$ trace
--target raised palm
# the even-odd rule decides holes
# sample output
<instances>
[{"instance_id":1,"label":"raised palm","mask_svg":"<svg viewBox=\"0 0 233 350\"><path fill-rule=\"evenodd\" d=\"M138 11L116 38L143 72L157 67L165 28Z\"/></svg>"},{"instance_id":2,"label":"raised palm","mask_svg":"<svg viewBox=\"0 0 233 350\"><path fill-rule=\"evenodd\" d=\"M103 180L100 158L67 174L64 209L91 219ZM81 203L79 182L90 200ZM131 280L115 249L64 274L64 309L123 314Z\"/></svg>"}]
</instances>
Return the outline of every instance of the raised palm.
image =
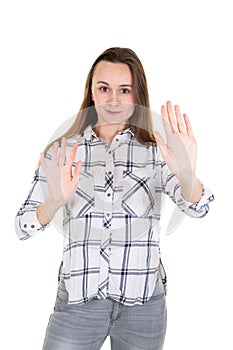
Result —
<instances>
[{"instance_id":1,"label":"raised palm","mask_svg":"<svg viewBox=\"0 0 233 350\"><path fill-rule=\"evenodd\" d=\"M81 166L82 161L80 159L76 164L72 173L72 166L75 159L76 153L78 146L77 142L74 144L71 150L66 162L65 163L66 153L66 140L63 136L60 151L58 149L58 142L54 142L52 150L52 159L51 166L48 166L42 152L40 158L42 167L44 171L46 177L49 190L50 194L50 198L54 202L58 204L62 205L68 200L72 198L75 192L78 185Z\"/></svg>"},{"instance_id":2,"label":"raised palm","mask_svg":"<svg viewBox=\"0 0 233 350\"><path fill-rule=\"evenodd\" d=\"M167 142L166 144L161 135L156 131L154 131L155 136L162 155L170 170L175 173L177 177L185 176L188 174L194 174L196 169L196 162L197 148L196 141L193 135L192 129L187 115L185 114L181 115L179 106L174 106L174 112L170 101L167 101L166 106L162 105L161 110L162 120L166 135Z\"/></svg>"}]
</instances>

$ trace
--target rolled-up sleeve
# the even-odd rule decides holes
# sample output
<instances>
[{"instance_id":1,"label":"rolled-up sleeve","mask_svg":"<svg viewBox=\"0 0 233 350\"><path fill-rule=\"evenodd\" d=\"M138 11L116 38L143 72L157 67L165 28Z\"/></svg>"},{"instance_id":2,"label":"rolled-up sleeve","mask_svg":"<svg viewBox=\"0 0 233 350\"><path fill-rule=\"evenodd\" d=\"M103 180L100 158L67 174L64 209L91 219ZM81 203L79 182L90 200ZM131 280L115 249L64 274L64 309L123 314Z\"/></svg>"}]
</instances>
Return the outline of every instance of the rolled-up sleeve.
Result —
<instances>
[{"instance_id":1,"label":"rolled-up sleeve","mask_svg":"<svg viewBox=\"0 0 233 350\"><path fill-rule=\"evenodd\" d=\"M189 216L199 218L203 217L208 213L209 209L209 204L214 200L214 196L212 192L207 187L203 185L202 195L199 201L194 203L188 201L184 199L181 193L180 188L177 194L177 198L175 201L178 207Z\"/></svg>"},{"instance_id":2,"label":"rolled-up sleeve","mask_svg":"<svg viewBox=\"0 0 233 350\"><path fill-rule=\"evenodd\" d=\"M47 185L46 178L41 167L39 167L35 172L31 185L29 193L26 200L21 206L15 217L15 230L17 235L20 240L24 240L39 233L39 232L44 230L49 224L42 226L39 221L37 215L37 209L38 205L39 205L45 201L48 195L48 189Z\"/></svg>"},{"instance_id":3,"label":"rolled-up sleeve","mask_svg":"<svg viewBox=\"0 0 233 350\"><path fill-rule=\"evenodd\" d=\"M203 217L208 213L209 209L209 204L214 200L214 196L211 190L204 185L203 184L202 195L199 201L194 203L188 201L183 198L178 178L169 169L166 163L160 157L161 175L161 184L163 193L169 196L179 209L189 216L198 218Z\"/></svg>"}]
</instances>

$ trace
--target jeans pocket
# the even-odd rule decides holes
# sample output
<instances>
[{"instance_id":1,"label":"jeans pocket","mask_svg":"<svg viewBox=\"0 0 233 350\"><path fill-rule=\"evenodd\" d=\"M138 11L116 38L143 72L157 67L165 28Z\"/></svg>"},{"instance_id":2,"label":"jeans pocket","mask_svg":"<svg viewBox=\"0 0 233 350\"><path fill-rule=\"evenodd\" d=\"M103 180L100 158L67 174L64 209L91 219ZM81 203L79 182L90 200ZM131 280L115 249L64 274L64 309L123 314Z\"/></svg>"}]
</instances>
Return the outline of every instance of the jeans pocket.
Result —
<instances>
[{"instance_id":1,"label":"jeans pocket","mask_svg":"<svg viewBox=\"0 0 233 350\"><path fill-rule=\"evenodd\" d=\"M167 294L167 277L166 272L161 259L160 258L159 271L163 285L164 289L164 293L166 297Z\"/></svg>"},{"instance_id":2,"label":"jeans pocket","mask_svg":"<svg viewBox=\"0 0 233 350\"><path fill-rule=\"evenodd\" d=\"M64 280L63 276L62 278L61 276L60 281L58 287L57 294L58 298L63 301L66 302L68 301L68 292L67 292Z\"/></svg>"},{"instance_id":3,"label":"jeans pocket","mask_svg":"<svg viewBox=\"0 0 233 350\"><path fill-rule=\"evenodd\" d=\"M57 291L56 300L54 308L54 311L57 311L63 309L68 303L68 293L65 284L64 280L64 276L62 275L62 271L63 261L62 261L59 268L58 275L58 284Z\"/></svg>"},{"instance_id":4,"label":"jeans pocket","mask_svg":"<svg viewBox=\"0 0 233 350\"><path fill-rule=\"evenodd\" d=\"M68 305L68 293L66 289L63 277L61 277L58 285L56 299L54 309L54 311L62 311L66 309Z\"/></svg>"}]
</instances>

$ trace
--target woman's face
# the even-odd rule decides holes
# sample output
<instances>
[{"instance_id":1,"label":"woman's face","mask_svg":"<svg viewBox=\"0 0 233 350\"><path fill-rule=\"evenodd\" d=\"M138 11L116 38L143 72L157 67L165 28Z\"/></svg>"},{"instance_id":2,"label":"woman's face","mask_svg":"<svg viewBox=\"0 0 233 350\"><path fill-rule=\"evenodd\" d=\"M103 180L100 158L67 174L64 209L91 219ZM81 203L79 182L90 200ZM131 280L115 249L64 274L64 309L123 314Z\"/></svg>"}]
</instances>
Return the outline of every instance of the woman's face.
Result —
<instances>
[{"instance_id":1,"label":"woman's face","mask_svg":"<svg viewBox=\"0 0 233 350\"><path fill-rule=\"evenodd\" d=\"M92 97L98 116L98 124L102 125L112 123L118 123L123 124L127 123L128 118L133 114L135 105L135 100L133 92L132 77L130 70L127 64L121 63L114 63L106 61L100 61L95 68L92 80Z\"/></svg>"}]
</instances>

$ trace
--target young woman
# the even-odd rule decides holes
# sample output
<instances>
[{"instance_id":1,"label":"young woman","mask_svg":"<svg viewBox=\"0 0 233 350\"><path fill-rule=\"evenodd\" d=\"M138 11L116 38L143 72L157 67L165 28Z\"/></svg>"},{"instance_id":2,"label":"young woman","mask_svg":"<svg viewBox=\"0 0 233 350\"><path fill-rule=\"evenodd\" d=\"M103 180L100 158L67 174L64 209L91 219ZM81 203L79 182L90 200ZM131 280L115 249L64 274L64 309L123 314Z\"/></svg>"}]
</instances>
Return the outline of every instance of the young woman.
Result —
<instances>
[{"instance_id":1,"label":"young woman","mask_svg":"<svg viewBox=\"0 0 233 350\"><path fill-rule=\"evenodd\" d=\"M59 270L59 283L54 311L50 317L43 346L43 350L95 350L100 349L106 337L110 335L112 350L162 349L166 330L166 307L165 292L166 276L161 261L159 243L160 198L163 193L167 194L183 212L194 217L202 217L208 212L209 202L213 200L213 195L198 179L195 172L196 156L196 143L188 117L169 101L161 107L161 111L167 142L153 128L146 78L141 62L131 49L114 47L106 50L96 59L87 77L83 102L74 123L64 135L49 145L41 155L29 195L16 216L16 231L19 239L26 239L45 229L53 219L59 208L63 208L64 253L62 263Z\"/></svg>"}]
</instances>

